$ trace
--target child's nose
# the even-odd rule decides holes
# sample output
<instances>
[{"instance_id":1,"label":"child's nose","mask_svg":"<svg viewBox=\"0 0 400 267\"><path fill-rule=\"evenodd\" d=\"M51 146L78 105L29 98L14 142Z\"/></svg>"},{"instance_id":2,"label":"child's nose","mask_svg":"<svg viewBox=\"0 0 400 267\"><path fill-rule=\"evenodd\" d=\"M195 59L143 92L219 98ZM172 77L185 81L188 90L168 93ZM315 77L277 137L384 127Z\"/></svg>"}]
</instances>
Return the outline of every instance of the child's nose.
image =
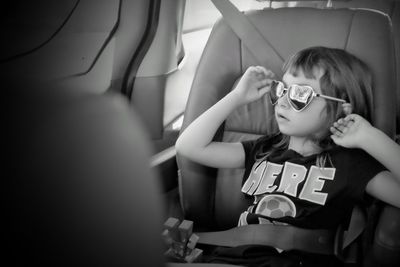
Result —
<instances>
[{"instance_id":1,"label":"child's nose","mask_svg":"<svg viewBox=\"0 0 400 267\"><path fill-rule=\"evenodd\" d=\"M290 107L289 104L286 93L285 95L279 98L277 104L280 107L284 109L286 109Z\"/></svg>"}]
</instances>

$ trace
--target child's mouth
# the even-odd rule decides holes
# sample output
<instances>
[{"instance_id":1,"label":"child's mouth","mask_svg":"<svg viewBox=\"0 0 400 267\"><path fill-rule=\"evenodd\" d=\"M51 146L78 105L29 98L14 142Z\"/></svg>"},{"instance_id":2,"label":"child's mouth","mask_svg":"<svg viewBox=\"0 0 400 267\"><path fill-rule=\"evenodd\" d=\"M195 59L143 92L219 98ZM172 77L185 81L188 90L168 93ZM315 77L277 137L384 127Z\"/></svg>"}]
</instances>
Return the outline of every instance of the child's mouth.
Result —
<instances>
[{"instance_id":1,"label":"child's mouth","mask_svg":"<svg viewBox=\"0 0 400 267\"><path fill-rule=\"evenodd\" d=\"M279 113L277 113L277 119L280 120L284 120L289 121L289 119L283 115Z\"/></svg>"}]
</instances>

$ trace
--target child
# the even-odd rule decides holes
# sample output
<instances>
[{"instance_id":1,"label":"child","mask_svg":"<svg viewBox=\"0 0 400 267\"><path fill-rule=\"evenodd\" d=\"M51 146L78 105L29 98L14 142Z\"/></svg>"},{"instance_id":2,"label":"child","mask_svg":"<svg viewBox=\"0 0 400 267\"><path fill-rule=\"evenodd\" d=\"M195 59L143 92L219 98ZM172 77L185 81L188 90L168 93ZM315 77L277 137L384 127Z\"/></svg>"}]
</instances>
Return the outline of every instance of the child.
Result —
<instances>
[{"instance_id":1,"label":"child","mask_svg":"<svg viewBox=\"0 0 400 267\"><path fill-rule=\"evenodd\" d=\"M189 125L177 140L176 146L178 153L202 164L218 168L245 168L244 181L241 192L254 197L254 204L241 214L238 225L260 223L280 223L315 229L332 229L348 219L355 204L363 202L364 191L376 198L400 208L400 165L397 161L400 157L400 147L382 132L369 124L372 108L371 75L366 65L359 59L343 50L320 47L313 47L301 51L290 58L284 67L284 75L282 81L273 80L274 74L260 66L248 68L233 90ZM261 98L266 94L270 98L275 110L275 116L279 129L279 133L254 140L234 143L214 142L212 139L218 128L231 112L240 106ZM267 207L272 202L278 202L286 208L284 214L271 212Z\"/></svg>"}]
</instances>

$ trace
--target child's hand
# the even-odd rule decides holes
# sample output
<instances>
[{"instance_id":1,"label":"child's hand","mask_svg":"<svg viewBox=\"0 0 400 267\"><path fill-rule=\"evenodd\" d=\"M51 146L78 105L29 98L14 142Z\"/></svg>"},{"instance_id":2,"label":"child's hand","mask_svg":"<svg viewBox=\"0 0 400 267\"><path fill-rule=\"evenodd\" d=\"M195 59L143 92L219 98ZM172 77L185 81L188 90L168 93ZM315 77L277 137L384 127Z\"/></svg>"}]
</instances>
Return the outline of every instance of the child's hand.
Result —
<instances>
[{"instance_id":1,"label":"child's hand","mask_svg":"<svg viewBox=\"0 0 400 267\"><path fill-rule=\"evenodd\" d=\"M245 72L241 78L232 92L236 94L240 100L240 104L246 104L254 101L259 99L269 91L272 80L270 79L274 77L273 72L261 66L250 66Z\"/></svg>"},{"instance_id":2,"label":"child's hand","mask_svg":"<svg viewBox=\"0 0 400 267\"><path fill-rule=\"evenodd\" d=\"M372 129L375 129L369 122L362 117L356 114L351 114L341 119L334 123L330 130L332 134L331 137L334 142L338 145L349 148L362 148L365 142L368 142L368 138Z\"/></svg>"}]
</instances>

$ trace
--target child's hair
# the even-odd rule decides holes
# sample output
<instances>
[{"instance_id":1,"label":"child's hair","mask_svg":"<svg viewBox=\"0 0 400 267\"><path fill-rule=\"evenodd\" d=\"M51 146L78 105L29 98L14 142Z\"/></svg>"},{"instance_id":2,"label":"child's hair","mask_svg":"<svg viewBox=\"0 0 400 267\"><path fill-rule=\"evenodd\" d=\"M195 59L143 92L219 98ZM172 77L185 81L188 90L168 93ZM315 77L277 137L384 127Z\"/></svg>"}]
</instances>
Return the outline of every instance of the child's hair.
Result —
<instances>
[{"instance_id":1,"label":"child's hair","mask_svg":"<svg viewBox=\"0 0 400 267\"><path fill-rule=\"evenodd\" d=\"M299 71L302 71L306 78L317 78L316 74L321 70L324 71L319 81L322 94L343 99L352 105L352 112L360 115L370 121L373 108L372 97L372 75L367 65L355 56L341 49L321 47L311 47L300 51L292 56L284 65L283 70L294 76L298 75ZM345 115L342 107L342 103L335 101L326 101L326 111L327 117L324 131L315 136L310 137L313 141L321 147L324 152L325 152L336 146L330 138L330 127L337 120ZM263 159L275 152L288 149L289 137L282 135L282 138L278 138L279 141L274 144L271 150L260 155ZM320 153L317 159L317 166L323 167L328 157L328 153Z\"/></svg>"}]
</instances>

